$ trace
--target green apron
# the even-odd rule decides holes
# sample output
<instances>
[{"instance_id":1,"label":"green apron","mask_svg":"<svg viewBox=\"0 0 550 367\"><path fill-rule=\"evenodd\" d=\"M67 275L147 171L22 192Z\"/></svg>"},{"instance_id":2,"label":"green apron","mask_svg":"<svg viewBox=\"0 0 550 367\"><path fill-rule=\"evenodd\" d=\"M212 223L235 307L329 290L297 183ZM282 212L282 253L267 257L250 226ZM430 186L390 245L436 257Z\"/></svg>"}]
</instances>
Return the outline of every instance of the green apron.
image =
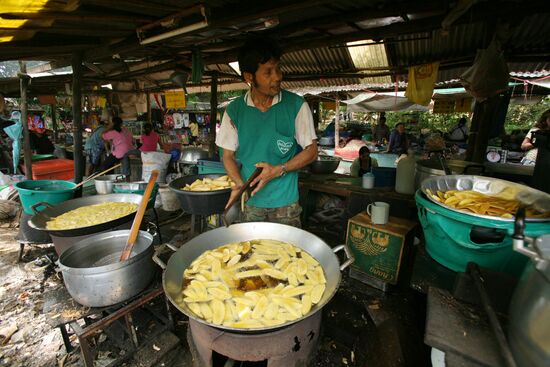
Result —
<instances>
[{"instance_id":1,"label":"green apron","mask_svg":"<svg viewBox=\"0 0 550 367\"><path fill-rule=\"evenodd\" d=\"M236 158L242 162L241 175L245 181L254 172L256 163L265 162L275 165L279 165L288 161L295 156L297 149L297 143L295 137L295 119L304 101L302 97L283 90L280 94L279 102L271 106L266 112L262 112L258 108L246 105L246 95L239 98L229 104L226 111L237 129L239 146L236 153ZM282 177L275 178L268 183L248 201L248 205L264 208L276 208L288 205L298 201L298 172L294 171Z\"/></svg>"}]
</instances>

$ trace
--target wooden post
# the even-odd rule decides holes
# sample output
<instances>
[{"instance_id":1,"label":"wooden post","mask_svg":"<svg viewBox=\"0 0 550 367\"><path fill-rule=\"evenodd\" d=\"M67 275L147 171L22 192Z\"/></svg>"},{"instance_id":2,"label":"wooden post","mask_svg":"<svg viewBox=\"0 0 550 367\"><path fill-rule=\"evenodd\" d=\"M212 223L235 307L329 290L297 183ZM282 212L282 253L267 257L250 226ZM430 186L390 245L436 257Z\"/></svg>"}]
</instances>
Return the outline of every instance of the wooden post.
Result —
<instances>
[{"instance_id":1,"label":"wooden post","mask_svg":"<svg viewBox=\"0 0 550 367\"><path fill-rule=\"evenodd\" d=\"M210 118L210 122L209 145L209 156L210 158L214 157L215 151L216 128L217 118L217 85L218 77L216 73L212 74L211 89L211 98L210 103L211 107Z\"/></svg>"},{"instance_id":2,"label":"wooden post","mask_svg":"<svg viewBox=\"0 0 550 367\"><path fill-rule=\"evenodd\" d=\"M58 139L58 129L56 115L56 109L55 111L56 105L54 104L50 104L51 111L51 115L53 132L53 142L54 144L57 143Z\"/></svg>"},{"instance_id":3,"label":"wooden post","mask_svg":"<svg viewBox=\"0 0 550 367\"><path fill-rule=\"evenodd\" d=\"M20 85L21 107L21 121L23 129L24 143L24 158L25 174L27 179L32 180L32 153L30 143L30 135L28 127L28 120L27 122L28 114L27 89L29 78L26 71L26 63L23 61L19 61L20 71Z\"/></svg>"},{"instance_id":4,"label":"wooden post","mask_svg":"<svg viewBox=\"0 0 550 367\"><path fill-rule=\"evenodd\" d=\"M83 143L82 134L82 108L81 104L82 94L82 52L75 52L72 57L72 69L73 73L72 90L73 137L74 145L73 161L74 159L74 177L75 183L80 183L83 177L84 171Z\"/></svg>"},{"instance_id":5,"label":"wooden post","mask_svg":"<svg viewBox=\"0 0 550 367\"><path fill-rule=\"evenodd\" d=\"M336 111L335 120L335 127L334 125L335 133L334 137L335 141L334 143L335 145L335 154L337 149L339 148L339 114L340 102L339 95L336 96L335 107Z\"/></svg>"},{"instance_id":6,"label":"wooden post","mask_svg":"<svg viewBox=\"0 0 550 367\"><path fill-rule=\"evenodd\" d=\"M316 100L313 100L311 104L310 104L312 112L314 125L315 130L317 130L319 128L320 116L320 100L318 99L314 99Z\"/></svg>"},{"instance_id":7,"label":"wooden post","mask_svg":"<svg viewBox=\"0 0 550 367\"><path fill-rule=\"evenodd\" d=\"M147 121L148 123L152 123L152 113L151 104L150 93L148 93L146 94L147 112Z\"/></svg>"},{"instance_id":8,"label":"wooden post","mask_svg":"<svg viewBox=\"0 0 550 367\"><path fill-rule=\"evenodd\" d=\"M466 154L466 160L479 163L483 163L485 158L489 138L489 134L497 116L499 106L503 97L500 95L495 95L480 103L476 102L472 121L471 125L471 129L468 140L468 148Z\"/></svg>"}]
</instances>

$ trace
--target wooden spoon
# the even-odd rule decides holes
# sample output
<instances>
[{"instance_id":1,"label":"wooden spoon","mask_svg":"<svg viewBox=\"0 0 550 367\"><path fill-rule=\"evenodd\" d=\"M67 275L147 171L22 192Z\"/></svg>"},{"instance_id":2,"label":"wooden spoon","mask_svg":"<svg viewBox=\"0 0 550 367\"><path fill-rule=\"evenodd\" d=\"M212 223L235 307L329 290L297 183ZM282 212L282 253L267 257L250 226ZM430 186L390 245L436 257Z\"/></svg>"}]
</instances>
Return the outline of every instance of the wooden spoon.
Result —
<instances>
[{"instance_id":1,"label":"wooden spoon","mask_svg":"<svg viewBox=\"0 0 550 367\"><path fill-rule=\"evenodd\" d=\"M152 192L159 173L159 170L153 170L150 177L141 202L138 208L136 215L132 224L129 236L126 245L121 253L120 262L127 260L129 258L135 243L137 239L141 223L148 204L148 202Z\"/></svg>"}]
</instances>

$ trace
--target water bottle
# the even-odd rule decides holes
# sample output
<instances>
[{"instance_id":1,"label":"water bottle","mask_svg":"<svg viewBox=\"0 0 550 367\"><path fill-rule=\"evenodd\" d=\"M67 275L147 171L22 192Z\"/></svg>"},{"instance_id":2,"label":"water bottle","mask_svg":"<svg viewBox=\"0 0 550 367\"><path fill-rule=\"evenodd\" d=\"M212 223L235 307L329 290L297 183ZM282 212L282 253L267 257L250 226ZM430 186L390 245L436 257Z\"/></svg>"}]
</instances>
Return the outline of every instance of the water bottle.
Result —
<instances>
[{"instance_id":1,"label":"water bottle","mask_svg":"<svg viewBox=\"0 0 550 367\"><path fill-rule=\"evenodd\" d=\"M369 172L367 173L365 173L362 177L362 187L366 189L372 189L374 186L375 177L373 173Z\"/></svg>"}]
</instances>

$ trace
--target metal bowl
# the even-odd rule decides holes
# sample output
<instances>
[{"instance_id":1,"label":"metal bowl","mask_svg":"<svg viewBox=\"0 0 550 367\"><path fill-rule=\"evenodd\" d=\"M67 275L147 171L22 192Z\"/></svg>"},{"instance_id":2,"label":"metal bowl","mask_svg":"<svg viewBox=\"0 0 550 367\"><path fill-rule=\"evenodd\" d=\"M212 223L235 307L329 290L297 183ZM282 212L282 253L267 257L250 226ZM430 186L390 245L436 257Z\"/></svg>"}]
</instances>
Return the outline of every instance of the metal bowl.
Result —
<instances>
[{"instance_id":1,"label":"metal bowl","mask_svg":"<svg viewBox=\"0 0 550 367\"><path fill-rule=\"evenodd\" d=\"M468 175L448 175L446 176L436 176L430 177L424 180L421 185L421 190L429 200L452 211L481 218L490 219L501 222L513 222L515 218L505 218L473 213L455 208L435 200L432 196L427 193L428 188L433 193L439 191L460 190L458 191L471 190L487 195L496 196L505 189L512 188L516 192L515 199L527 204L528 203L536 208L541 203L547 203L550 199L550 195L546 193L521 184L499 179L489 177ZM549 222L550 218L526 218L530 222Z\"/></svg>"},{"instance_id":2,"label":"metal bowl","mask_svg":"<svg viewBox=\"0 0 550 367\"><path fill-rule=\"evenodd\" d=\"M200 175L185 176L177 179L170 182L169 187L172 191L176 193L183 210L189 213L199 215L208 215L222 213L229 199L231 191L231 188L226 189L202 192L185 191L181 189L187 184L191 184L198 179L209 178L215 179L224 175L221 174L204 174Z\"/></svg>"},{"instance_id":3,"label":"metal bowl","mask_svg":"<svg viewBox=\"0 0 550 367\"><path fill-rule=\"evenodd\" d=\"M187 164L197 164L199 159L204 159L208 158L209 155L208 151L200 148L188 147L190 148L184 148L181 152L179 162Z\"/></svg>"},{"instance_id":4,"label":"metal bowl","mask_svg":"<svg viewBox=\"0 0 550 367\"><path fill-rule=\"evenodd\" d=\"M309 165L309 168L312 173L321 174L329 174L334 172L338 167L340 163L341 159L337 157L334 157L326 155L319 155L316 161L315 161Z\"/></svg>"}]
</instances>

